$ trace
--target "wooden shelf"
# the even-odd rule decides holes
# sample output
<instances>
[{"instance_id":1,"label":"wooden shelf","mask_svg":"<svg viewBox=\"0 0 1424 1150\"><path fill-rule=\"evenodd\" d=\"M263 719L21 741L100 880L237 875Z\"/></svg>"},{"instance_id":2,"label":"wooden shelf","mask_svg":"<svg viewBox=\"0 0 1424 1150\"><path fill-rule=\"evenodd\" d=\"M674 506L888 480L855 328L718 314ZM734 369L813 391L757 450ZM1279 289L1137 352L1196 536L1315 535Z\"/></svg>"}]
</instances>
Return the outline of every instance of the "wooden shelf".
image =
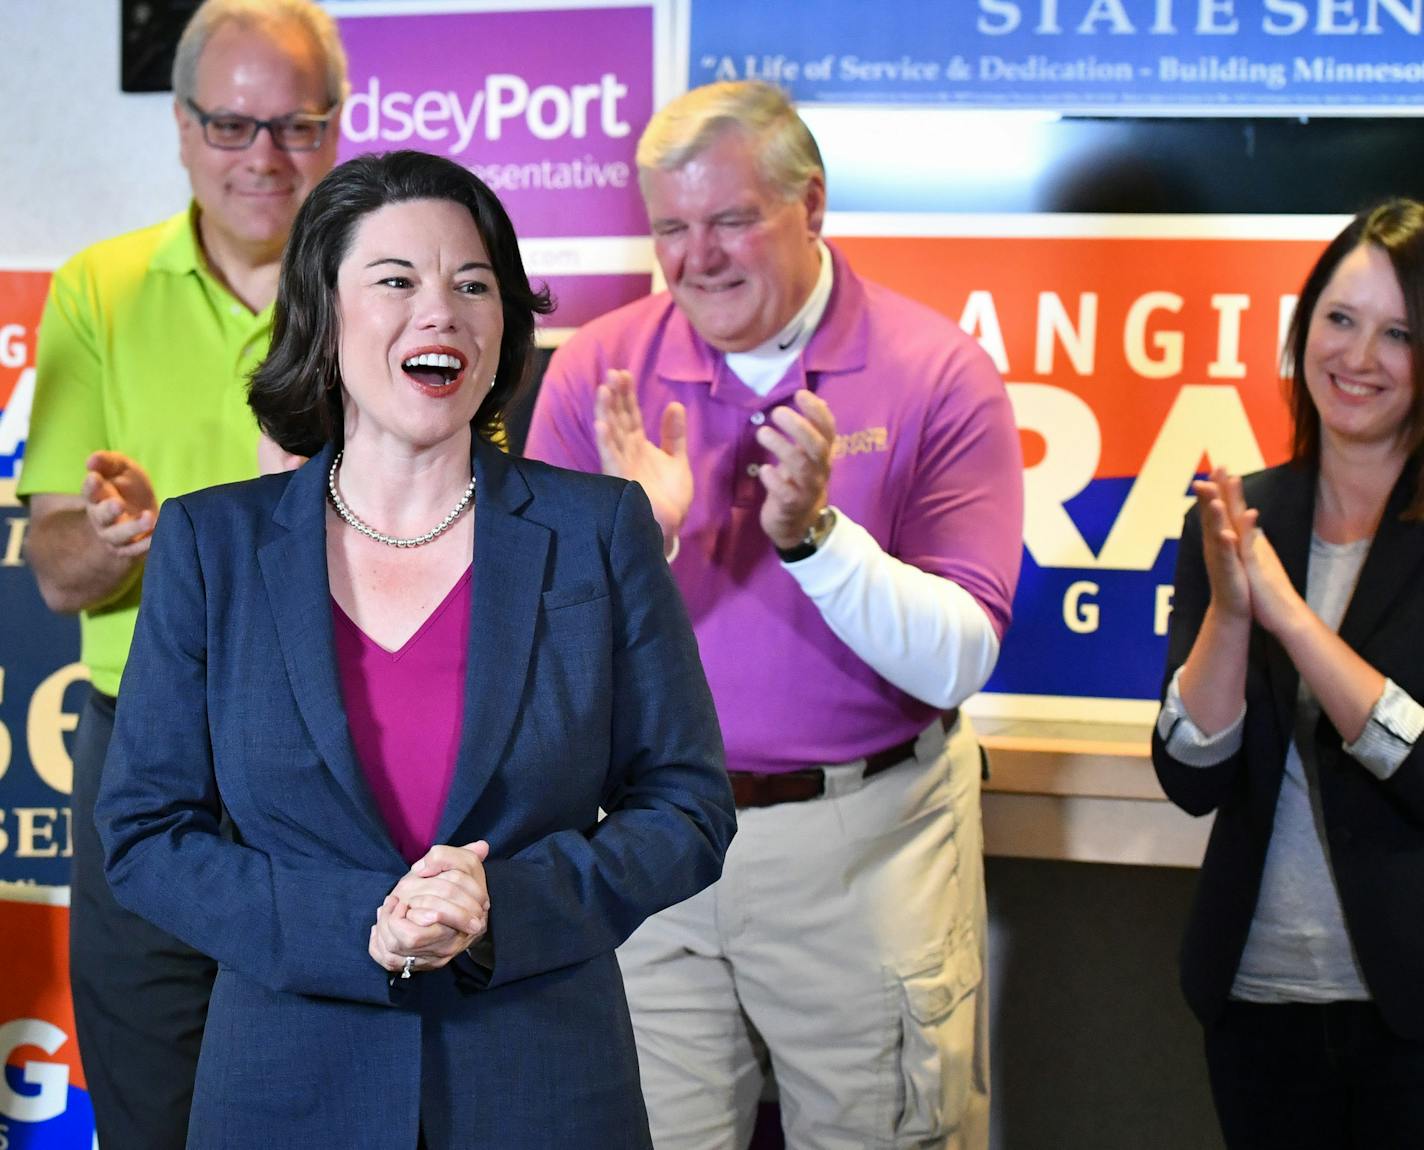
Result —
<instances>
[{"instance_id":1,"label":"wooden shelf","mask_svg":"<svg viewBox=\"0 0 1424 1150\"><path fill-rule=\"evenodd\" d=\"M1150 728L1140 724L978 718L974 720L975 729L990 758L991 775L983 796L986 853L993 856L1195 868L1200 863L1211 820L1191 818L1169 802L1159 787L1150 762Z\"/></svg>"}]
</instances>

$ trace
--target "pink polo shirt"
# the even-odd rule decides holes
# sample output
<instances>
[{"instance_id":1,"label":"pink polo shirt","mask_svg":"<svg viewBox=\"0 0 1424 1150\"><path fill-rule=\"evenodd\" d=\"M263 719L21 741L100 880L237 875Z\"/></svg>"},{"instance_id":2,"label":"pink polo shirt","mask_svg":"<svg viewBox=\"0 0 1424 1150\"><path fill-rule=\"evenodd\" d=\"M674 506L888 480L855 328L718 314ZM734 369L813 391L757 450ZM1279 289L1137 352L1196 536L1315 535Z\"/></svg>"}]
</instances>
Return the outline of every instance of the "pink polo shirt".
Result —
<instances>
[{"instance_id":1,"label":"pink polo shirt","mask_svg":"<svg viewBox=\"0 0 1424 1150\"><path fill-rule=\"evenodd\" d=\"M333 599L332 607L337 664L354 750L379 812L402 856L413 864L433 844L456 765L462 726L472 587L472 566L401 649L389 652L363 633Z\"/></svg>"},{"instance_id":2,"label":"pink polo shirt","mask_svg":"<svg viewBox=\"0 0 1424 1150\"><path fill-rule=\"evenodd\" d=\"M950 320L881 286L860 280L832 246L834 284L824 317L803 354L765 399L744 385L697 334L666 293L638 301L586 325L554 355L542 385L526 449L530 456L590 472L600 469L593 434L593 391L610 367L634 373L645 424L656 431L665 405L675 400L686 405L695 497L672 568L691 616L724 733L729 770L776 772L855 759L910 738L930 723L936 712L882 679L836 637L781 563L757 521L764 491L755 473L767 455L753 437L770 412L804 386L826 401L835 415L838 435L829 499L894 557L958 583L981 604L1001 637L1008 625L1021 556L1022 477L1017 431L1003 382L985 352Z\"/></svg>"}]
</instances>

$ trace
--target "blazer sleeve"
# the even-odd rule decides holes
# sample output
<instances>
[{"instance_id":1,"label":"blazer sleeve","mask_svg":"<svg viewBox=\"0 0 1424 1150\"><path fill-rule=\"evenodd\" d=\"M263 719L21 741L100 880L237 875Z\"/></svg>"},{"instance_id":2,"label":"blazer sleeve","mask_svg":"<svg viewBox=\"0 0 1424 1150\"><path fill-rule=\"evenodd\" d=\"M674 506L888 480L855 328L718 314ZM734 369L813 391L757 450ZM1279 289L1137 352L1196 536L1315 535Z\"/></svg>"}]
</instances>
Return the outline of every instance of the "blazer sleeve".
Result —
<instances>
[{"instance_id":1,"label":"blazer sleeve","mask_svg":"<svg viewBox=\"0 0 1424 1150\"><path fill-rule=\"evenodd\" d=\"M222 697L221 687L207 681L208 642L241 642L240 634L208 635L205 580L192 519L180 500L164 506L146 565L142 602L96 806L96 823L106 851L106 872L115 897L124 906L206 954L274 990L387 1004L399 997L387 973L368 956L368 936L378 906L400 877L309 858L296 865L230 840L220 832L221 803L208 722L209 704L243 707L243 699Z\"/></svg>"},{"instance_id":2,"label":"blazer sleeve","mask_svg":"<svg viewBox=\"0 0 1424 1150\"><path fill-rule=\"evenodd\" d=\"M1210 587L1204 561L1199 510L1193 506L1185 517L1177 554L1172 613L1169 625L1167 663L1162 686L1162 698L1176 672L1186 660L1198 636L1210 599ZM1199 816L1216 810L1240 780L1245 768L1245 740L1236 752L1218 764L1202 767L1183 763L1168 752L1165 741L1154 724L1151 743L1152 760L1159 782L1170 800L1188 813Z\"/></svg>"},{"instance_id":3,"label":"blazer sleeve","mask_svg":"<svg viewBox=\"0 0 1424 1150\"><path fill-rule=\"evenodd\" d=\"M490 895L494 961L487 985L492 987L587 960L615 949L647 916L689 897L716 880L735 827L735 811L725 768L721 736L690 624L662 553L661 535L641 487L627 484L615 513L609 553L614 623L612 722L608 784L601 804L607 816L587 831L565 830L552 833L509 858L488 860L485 866Z\"/></svg>"},{"instance_id":4,"label":"blazer sleeve","mask_svg":"<svg viewBox=\"0 0 1424 1150\"><path fill-rule=\"evenodd\" d=\"M1400 766L1381 784L1387 792L1392 794L1402 807L1407 810L1417 823L1424 824L1424 738L1417 740Z\"/></svg>"}]
</instances>

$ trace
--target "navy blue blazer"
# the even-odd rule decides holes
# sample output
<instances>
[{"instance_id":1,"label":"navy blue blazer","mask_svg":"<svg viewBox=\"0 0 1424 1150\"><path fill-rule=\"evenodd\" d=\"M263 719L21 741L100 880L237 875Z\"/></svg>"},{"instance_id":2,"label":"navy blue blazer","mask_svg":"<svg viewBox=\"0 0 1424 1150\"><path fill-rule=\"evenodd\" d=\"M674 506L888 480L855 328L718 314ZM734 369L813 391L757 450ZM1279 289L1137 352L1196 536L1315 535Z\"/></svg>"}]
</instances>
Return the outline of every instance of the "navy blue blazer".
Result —
<instances>
[{"instance_id":1,"label":"navy blue blazer","mask_svg":"<svg viewBox=\"0 0 1424 1150\"><path fill-rule=\"evenodd\" d=\"M484 979L461 963L394 982L366 953L377 906L407 869L375 807L353 750L336 667L325 545L325 484L331 448L295 472L202 491L166 502L147 563L144 596L96 811L111 884L118 901L218 961L190 1124L190 1147L414 1148L421 1122L430 1149L647 1148L649 1140L628 1013L614 949L647 917L717 879L736 822L712 700L646 497L636 485L509 458L478 441L473 599L461 750L436 841L488 840L494 968ZM224 810L234 834L219 833Z\"/></svg>"},{"instance_id":2,"label":"navy blue blazer","mask_svg":"<svg viewBox=\"0 0 1424 1150\"><path fill-rule=\"evenodd\" d=\"M1151 755L1166 795L1190 814L1216 813L1182 949L1182 984L1189 1005L1203 1022L1211 1024L1227 1001L1253 918L1294 722L1299 675L1280 643L1258 626L1252 626L1246 684L1246 716L1241 750L1219 765L1199 769L1174 760L1154 730ZM1323 713L1313 733L1319 764L1320 799L1330 859L1350 936L1369 988L1387 1023L1400 1035L1424 1040L1424 743L1418 743L1396 773L1383 783L1344 751L1341 735ZM1416 699L1424 701L1424 523L1399 518L1414 489L1415 468L1410 467L1395 486L1338 633L1347 644ZM1317 481L1315 468L1287 464L1246 477L1243 491L1296 588L1304 596ZM1194 506L1185 519L1178 559L1164 688L1190 652L1210 600L1198 510Z\"/></svg>"}]
</instances>

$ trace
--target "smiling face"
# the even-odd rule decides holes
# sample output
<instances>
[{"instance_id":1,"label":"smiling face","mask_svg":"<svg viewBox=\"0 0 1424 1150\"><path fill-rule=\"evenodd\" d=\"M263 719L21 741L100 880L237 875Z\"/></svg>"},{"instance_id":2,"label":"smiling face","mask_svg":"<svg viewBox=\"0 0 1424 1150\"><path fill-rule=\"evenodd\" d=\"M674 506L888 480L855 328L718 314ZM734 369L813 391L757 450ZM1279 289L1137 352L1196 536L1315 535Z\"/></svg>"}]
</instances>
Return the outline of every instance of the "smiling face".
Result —
<instances>
[{"instance_id":1,"label":"smiling face","mask_svg":"<svg viewBox=\"0 0 1424 1150\"><path fill-rule=\"evenodd\" d=\"M346 442L382 443L400 450L428 448L469 432L469 425L490 390L497 366L504 326L501 297L486 246L467 208L446 200L417 200L384 206L360 219L337 275L337 309Z\"/></svg>"},{"instance_id":2,"label":"smiling face","mask_svg":"<svg viewBox=\"0 0 1424 1150\"><path fill-rule=\"evenodd\" d=\"M199 212L199 227L208 257L221 271L229 258L254 265L278 259L302 200L334 163L339 132L333 119L318 150L307 152L285 152L276 147L268 131L260 131L252 144L244 150L224 150L207 145L201 124L188 107L174 105L180 136L180 158L188 173ZM320 48L303 29L290 24L261 29L226 23L214 32L198 60L193 101L208 114L226 112L265 120L295 113L324 113L328 106L327 79Z\"/></svg>"},{"instance_id":3,"label":"smiling face","mask_svg":"<svg viewBox=\"0 0 1424 1150\"><path fill-rule=\"evenodd\" d=\"M824 213L824 182L813 176L800 196L789 201L765 181L758 166L755 140L736 130L724 132L708 147L678 169L646 171L642 183L657 257L673 299L702 338L722 352L748 351L773 337L789 322L809 296L819 274L820 258L816 243Z\"/></svg>"},{"instance_id":4,"label":"smiling face","mask_svg":"<svg viewBox=\"0 0 1424 1150\"><path fill-rule=\"evenodd\" d=\"M1410 336L1403 293L1388 255L1377 245L1366 243L1356 248L1342 259L1312 311L1303 361L1305 383L1319 415L1323 451L1352 444L1392 447L1401 444L1414 397Z\"/></svg>"}]
</instances>

